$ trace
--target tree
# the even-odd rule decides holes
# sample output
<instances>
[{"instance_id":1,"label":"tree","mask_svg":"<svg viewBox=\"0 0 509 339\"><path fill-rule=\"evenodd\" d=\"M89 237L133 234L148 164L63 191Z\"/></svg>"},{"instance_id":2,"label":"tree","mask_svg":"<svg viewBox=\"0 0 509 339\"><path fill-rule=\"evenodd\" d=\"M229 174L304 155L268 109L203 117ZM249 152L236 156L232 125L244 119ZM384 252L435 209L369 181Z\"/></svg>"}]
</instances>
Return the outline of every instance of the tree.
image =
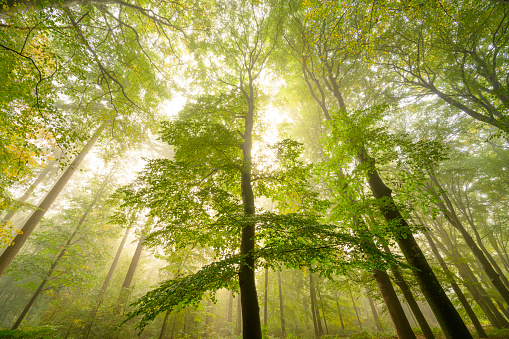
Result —
<instances>
[{"instance_id":1,"label":"tree","mask_svg":"<svg viewBox=\"0 0 509 339\"><path fill-rule=\"evenodd\" d=\"M376 105L376 96L370 96L369 89L365 95L354 94L350 97L345 96L344 89L349 95L353 89L347 86L358 69L368 73L370 68L361 66L360 56L363 52L357 47L363 44L366 38L363 30L369 30L369 25L360 21L355 21L357 17L363 17L358 7L354 10L355 15L350 17L345 15L354 8L343 8L330 3L311 3L307 7L310 14L306 17L294 16L295 26L298 33L287 39L302 69L304 80L313 98L322 111L331 128L331 155L338 151L338 144L350 153L350 162L356 162L357 170L363 173L375 200L373 201L379 210L381 215L392 230L398 245L409 265L415 267L414 274L424 295L435 313L444 332L447 337L467 338L471 336L459 315L445 293L414 238L412 232L392 196L392 191L384 182L379 174L379 167L375 153L384 147L367 141L376 139L377 127L367 127L376 121L381 106ZM346 24L359 26L354 35L347 35L348 29L337 29ZM356 109L347 107L347 98L353 101L356 106L367 105L368 109ZM346 38L346 42L338 37L338 31ZM388 142L390 138L382 137L381 143ZM353 86L360 86L359 81ZM339 166L347 166L344 162Z\"/></svg>"},{"instance_id":2,"label":"tree","mask_svg":"<svg viewBox=\"0 0 509 339\"><path fill-rule=\"evenodd\" d=\"M495 127L505 136L509 130L509 121L506 113L509 106L509 85L506 81L508 62L507 53L509 9L506 5L492 1L485 2L463 1L445 4L439 1L430 1L421 4L401 3L389 1L374 6L370 16L374 22L383 22L380 34L373 38L376 50L380 52L376 58L381 66L394 72L398 80L412 95L437 97L447 104L477 120Z\"/></svg>"},{"instance_id":3,"label":"tree","mask_svg":"<svg viewBox=\"0 0 509 339\"><path fill-rule=\"evenodd\" d=\"M101 212L93 212L102 198L103 200L107 184L111 182L111 178L106 177L95 191L94 196L83 211L79 205L75 210L68 210L64 220L61 237L57 238L49 235L47 230L43 233L39 233L35 241L39 241L47 247L35 260L39 260L43 263L16 263L15 271L24 270L32 270L36 267L44 272L37 272L44 278L11 329L17 329L24 318L48 283L54 288L61 286L69 285L71 281L76 286L82 280L86 281L86 277L79 277L79 271L93 263L99 262L98 258L93 256L100 256L100 245L93 242L94 238L110 233L109 227L105 227L104 221L106 214L100 216ZM72 219L76 213L77 208L82 214L78 221ZM49 233L54 233L57 227L54 223ZM70 222L76 226L70 229L65 229ZM22 261L30 261L30 256L23 256ZM50 258L53 258L52 263L48 262ZM96 228L90 225L96 223ZM57 254L56 257L50 254ZM88 238L86 242L83 241Z\"/></svg>"},{"instance_id":4,"label":"tree","mask_svg":"<svg viewBox=\"0 0 509 339\"><path fill-rule=\"evenodd\" d=\"M33 212L29 219L25 223L21 232L14 239L11 245L4 251L0 257L0 276L3 274L22 247L33 231L42 219L49 208L55 200L92 147L98 139L102 132L108 125L105 123L97 129L92 137L80 153L68 167L59 179L54 185L52 189L40 204L37 210Z\"/></svg>"}]
</instances>

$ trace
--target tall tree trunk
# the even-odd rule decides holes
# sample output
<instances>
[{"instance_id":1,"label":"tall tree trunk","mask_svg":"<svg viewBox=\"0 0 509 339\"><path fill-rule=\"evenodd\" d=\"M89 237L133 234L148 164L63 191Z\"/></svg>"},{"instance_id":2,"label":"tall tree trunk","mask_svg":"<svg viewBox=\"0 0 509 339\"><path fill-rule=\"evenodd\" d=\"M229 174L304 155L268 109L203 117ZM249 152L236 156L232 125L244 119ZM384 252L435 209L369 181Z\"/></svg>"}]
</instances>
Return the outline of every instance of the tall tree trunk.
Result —
<instances>
[{"instance_id":1,"label":"tall tree trunk","mask_svg":"<svg viewBox=\"0 0 509 339\"><path fill-rule=\"evenodd\" d=\"M463 293L457 284L456 284L454 276L447 266L440 254L431 237L428 232L423 232L426 238L435 257L439 263L448 278L453 289L468 315L477 331L480 338L486 338L487 335L474 312Z\"/></svg>"},{"instance_id":2,"label":"tall tree trunk","mask_svg":"<svg viewBox=\"0 0 509 339\"><path fill-rule=\"evenodd\" d=\"M122 286L121 292L118 299L118 309L119 311L124 308L126 302L128 297L128 292L130 288L137 266L143 250L143 244L145 240L146 236L143 232L140 237L134 254L132 259L127 273Z\"/></svg>"},{"instance_id":3,"label":"tall tree trunk","mask_svg":"<svg viewBox=\"0 0 509 339\"><path fill-rule=\"evenodd\" d=\"M97 299L97 303L90 316L90 321L85 330L85 339L88 338L89 334L98 311L101 305L104 294L105 293L110 282L119 260L129 234L130 228L126 228L126 230L117 250L116 254L112 263L105 279L102 286Z\"/></svg>"},{"instance_id":4,"label":"tall tree trunk","mask_svg":"<svg viewBox=\"0 0 509 339\"><path fill-rule=\"evenodd\" d=\"M159 339L164 339L164 335L166 331L167 323L170 311L166 311L162 327L159 335Z\"/></svg>"},{"instance_id":5,"label":"tall tree trunk","mask_svg":"<svg viewBox=\"0 0 509 339\"><path fill-rule=\"evenodd\" d=\"M509 305L509 291L502 281L500 277L484 254L467 231L457 216L453 206L447 195L434 175L430 175L430 178L441 192L440 196L443 201L437 201L436 203L450 224L460 232L466 243L476 258L478 259L493 285L497 290L508 305ZM434 192L435 196L438 197L438 193Z\"/></svg>"},{"instance_id":6,"label":"tall tree trunk","mask_svg":"<svg viewBox=\"0 0 509 339\"><path fill-rule=\"evenodd\" d=\"M37 187L44 179L55 166L57 162L58 161L54 160L49 162L45 168L41 171L36 179L27 190L18 200L18 202L22 203L24 202L30 197ZM16 210L11 210L5 215L3 219L3 223L5 223L11 220L14 215L16 214Z\"/></svg>"},{"instance_id":7,"label":"tall tree trunk","mask_svg":"<svg viewBox=\"0 0 509 339\"><path fill-rule=\"evenodd\" d=\"M310 270L310 288L311 300L313 311L316 315L316 322L318 333L318 337L323 336L324 334L321 322L318 303L317 300L316 293L314 285L314 281L312 272Z\"/></svg>"},{"instance_id":8,"label":"tall tree trunk","mask_svg":"<svg viewBox=\"0 0 509 339\"><path fill-rule=\"evenodd\" d=\"M264 327L267 328L267 324L268 318L267 319L268 311L268 268L265 268L265 281L264 300Z\"/></svg>"},{"instance_id":9,"label":"tall tree trunk","mask_svg":"<svg viewBox=\"0 0 509 339\"><path fill-rule=\"evenodd\" d=\"M232 291L229 291L228 311L227 316L227 323L232 323L233 303L233 295Z\"/></svg>"},{"instance_id":10,"label":"tall tree trunk","mask_svg":"<svg viewBox=\"0 0 509 339\"><path fill-rule=\"evenodd\" d=\"M361 330L363 329L362 326L362 325L358 312L353 296L351 291L349 288L349 292L351 299L354 310Z\"/></svg>"},{"instance_id":11,"label":"tall tree trunk","mask_svg":"<svg viewBox=\"0 0 509 339\"><path fill-rule=\"evenodd\" d=\"M227 318L227 323L232 323L233 304L233 295L232 291L229 291L228 309Z\"/></svg>"},{"instance_id":12,"label":"tall tree trunk","mask_svg":"<svg viewBox=\"0 0 509 339\"><path fill-rule=\"evenodd\" d=\"M279 269L277 270L278 278L279 296L280 316L281 325L282 331L282 337L285 338L286 336L285 323L284 319L283 304L283 300L281 282L280 271Z\"/></svg>"},{"instance_id":13,"label":"tall tree trunk","mask_svg":"<svg viewBox=\"0 0 509 339\"><path fill-rule=\"evenodd\" d=\"M408 231L409 225L403 217L392 197L392 190L383 182L378 173L374 168L374 161L368 157L364 149L358 156L360 163L369 165L371 169L367 173L369 186L375 198L384 202L380 206L380 211L388 223L394 227L399 227L403 233L396 240L403 254L409 265L415 268L413 272L416 279L422 292L433 311L443 331L446 338L450 338L467 339L472 337L466 326L443 289L414 238L412 233Z\"/></svg>"},{"instance_id":14,"label":"tall tree trunk","mask_svg":"<svg viewBox=\"0 0 509 339\"><path fill-rule=\"evenodd\" d=\"M253 253L255 248L255 222L246 222L242 229L240 251L243 261L240 266L239 277L239 283L241 292L241 296L243 327L243 339L262 339L260 315L255 278L255 258ZM248 73L248 87L249 93L245 91L242 78L240 88L248 104L248 111L245 117L244 142L242 146L243 156L243 163L241 171L241 188L244 213L247 217L251 216L255 214L255 205L254 196L251 183L252 161L252 133L254 118L254 97L255 97L253 80L250 70Z\"/></svg>"},{"instance_id":15,"label":"tall tree trunk","mask_svg":"<svg viewBox=\"0 0 509 339\"><path fill-rule=\"evenodd\" d=\"M172 339L174 339L174 332L175 330L177 317L175 315L173 323L172 330L170 337Z\"/></svg>"},{"instance_id":16,"label":"tall tree trunk","mask_svg":"<svg viewBox=\"0 0 509 339\"><path fill-rule=\"evenodd\" d=\"M321 306L324 323L325 329L327 336L329 333L326 318L324 304L321 294L319 284L319 280L317 280L316 283L316 290L318 297L319 303ZM320 307L316 308L319 309ZM318 302L317 303L318 305Z\"/></svg>"},{"instance_id":17,"label":"tall tree trunk","mask_svg":"<svg viewBox=\"0 0 509 339\"><path fill-rule=\"evenodd\" d=\"M243 311L241 303L241 295L240 297L241 292L239 292L239 294L237 298L237 313L236 330L236 334L239 335L242 333L242 323L243 315L242 311Z\"/></svg>"},{"instance_id":18,"label":"tall tree trunk","mask_svg":"<svg viewBox=\"0 0 509 339\"><path fill-rule=\"evenodd\" d=\"M372 273L383 298L397 333L399 339L416 339L415 335L407 318L400 302L395 291L389 276L385 271L374 269ZM355 309L355 305L351 291L350 294ZM357 317L360 323L358 314Z\"/></svg>"},{"instance_id":19,"label":"tall tree trunk","mask_svg":"<svg viewBox=\"0 0 509 339\"><path fill-rule=\"evenodd\" d=\"M434 244L439 247L440 247L441 251L453 260L454 265L456 266L465 286L474 298L486 315L494 327L499 328L506 328L509 326L509 322L502 316L472 271L470 267L459 252L457 248L452 242L447 233L440 224L434 221L435 228L449 248L449 250L435 237ZM433 238L433 234L427 234ZM422 220L418 217L421 223L422 225Z\"/></svg>"},{"instance_id":20,"label":"tall tree trunk","mask_svg":"<svg viewBox=\"0 0 509 339\"><path fill-rule=\"evenodd\" d=\"M501 279L506 287L509 288L509 281L503 273L499 265L494 259L489 251L485 247L483 243L480 235L474 222L474 217L472 213L470 201L467 191L463 191L463 198L459 188L456 193L453 186L451 189L451 195L456 206L460 210L471 227L471 228L474 233L477 243L477 244ZM449 208L453 208L451 201L448 194L444 191L441 193L449 199L446 203L447 203ZM439 184L437 178L434 176L430 179L438 185Z\"/></svg>"},{"instance_id":21,"label":"tall tree trunk","mask_svg":"<svg viewBox=\"0 0 509 339\"><path fill-rule=\"evenodd\" d=\"M420 327L423 334L426 339L434 339L435 337L416 301L411 290L405 280L397 265L390 268L394 277L394 281L398 286L402 292L405 298ZM389 248L386 244L383 250L387 253L391 253Z\"/></svg>"},{"instance_id":22,"label":"tall tree trunk","mask_svg":"<svg viewBox=\"0 0 509 339\"><path fill-rule=\"evenodd\" d=\"M336 301L339 317L340 318L341 328L343 330L345 329L343 320L342 315L341 309L340 308L339 303L340 302Z\"/></svg>"},{"instance_id":23,"label":"tall tree trunk","mask_svg":"<svg viewBox=\"0 0 509 339\"><path fill-rule=\"evenodd\" d=\"M308 271L310 275L310 295L311 307L311 311L313 322L314 328L315 338L320 338L320 335L318 327L317 319L315 311L315 305L316 301L314 297L314 289L313 285L312 272Z\"/></svg>"},{"instance_id":24,"label":"tall tree trunk","mask_svg":"<svg viewBox=\"0 0 509 339\"><path fill-rule=\"evenodd\" d=\"M379 321L378 314L373 301L372 298L368 297L369 304L372 311L375 324L378 332L384 331L383 330Z\"/></svg>"},{"instance_id":25,"label":"tall tree trunk","mask_svg":"<svg viewBox=\"0 0 509 339\"><path fill-rule=\"evenodd\" d=\"M35 301L43 290L45 285L49 280L53 272L57 266L61 258L65 255L67 250L69 246L71 246L74 239L80 229L94 206L98 200L101 196L108 182L108 178L106 178L99 189L95 196L93 200L87 208L82 216L78 222L73 232L68 239L57 257L51 265L50 268L46 274L38 288L22 312L13 326L12 329L17 329Z\"/></svg>"},{"instance_id":26,"label":"tall tree trunk","mask_svg":"<svg viewBox=\"0 0 509 339\"><path fill-rule=\"evenodd\" d=\"M203 335L202 337L205 338L209 337L208 336L209 329L210 325L211 314L210 310L211 306L211 301L209 298L206 309L207 314L205 319L205 323Z\"/></svg>"},{"instance_id":27,"label":"tall tree trunk","mask_svg":"<svg viewBox=\"0 0 509 339\"><path fill-rule=\"evenodd\" d=\"M5 271L22 247L26 241L60 193L97 140L102 132L108 124L104 122L95 132L93 136L74 160L58 180L50 191L25 223L20 232L14 239L12 244L6 248L0 257L0 276L2 276Z\"/></svg>"}]
</instances>

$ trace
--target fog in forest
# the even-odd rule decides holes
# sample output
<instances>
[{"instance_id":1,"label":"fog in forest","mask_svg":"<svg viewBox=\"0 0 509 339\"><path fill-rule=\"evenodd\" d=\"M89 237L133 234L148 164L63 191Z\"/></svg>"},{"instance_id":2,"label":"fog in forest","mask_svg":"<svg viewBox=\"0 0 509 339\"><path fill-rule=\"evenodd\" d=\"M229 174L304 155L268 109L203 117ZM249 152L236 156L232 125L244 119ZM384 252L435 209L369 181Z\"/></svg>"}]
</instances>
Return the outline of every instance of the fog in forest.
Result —
<instances>
[{"instance_id":1,"label":"fog in forest","mask_svg":"<svg viewBox=\"0 0 509 339\"><path fill-rule=\"evenodd\" d=\"M348 0L139 0L64 0L58 1L2 0L0 12L0 338L145 338L267 339L272 338L374 338L427 339L509 338L509 0L382 0L378 1Z\"/></svg>"}]
</instances>

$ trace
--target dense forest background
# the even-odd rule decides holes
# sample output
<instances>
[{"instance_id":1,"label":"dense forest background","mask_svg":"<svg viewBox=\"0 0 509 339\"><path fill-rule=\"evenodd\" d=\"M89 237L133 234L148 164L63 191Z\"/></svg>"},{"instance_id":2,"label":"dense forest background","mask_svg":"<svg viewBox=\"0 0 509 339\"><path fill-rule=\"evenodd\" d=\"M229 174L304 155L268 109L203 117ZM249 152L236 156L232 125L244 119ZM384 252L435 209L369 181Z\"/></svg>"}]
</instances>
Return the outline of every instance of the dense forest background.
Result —
<instances>
[{"instance_id":1,"label":"dense forest background","mask_svg":"<svg viewBox=\"0 0 509 339\"><path fill-rule=\"evenodd\" d=\"M377 1L279 0L63 0L59 1L1 0L0 19L0 338L315 338L324 337L377 338L509 338L509 2L505 0L381 0Z\"/></svg>"}]
</instances>

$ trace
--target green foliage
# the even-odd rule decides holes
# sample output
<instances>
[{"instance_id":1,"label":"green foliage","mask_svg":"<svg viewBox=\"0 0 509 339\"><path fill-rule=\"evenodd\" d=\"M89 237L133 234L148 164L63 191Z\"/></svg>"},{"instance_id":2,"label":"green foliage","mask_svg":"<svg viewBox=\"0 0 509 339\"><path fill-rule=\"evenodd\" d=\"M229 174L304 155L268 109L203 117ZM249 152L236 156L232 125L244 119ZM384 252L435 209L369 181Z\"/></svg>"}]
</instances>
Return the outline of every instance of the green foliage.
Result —
<instances>
[{"instance_id":1,"label":"green foliage","mask_svg":"<svg viewBox=\"0 0 509 339\"><path fill-rule=\"evenodd\" d=\"M23 330L15 329L17 330L0 329L0 338L21 339L21 338L32 339L58 339L61 337L57 337L55 333L55 328L48 326L44 326L38 328Z\"/></svg>"},{"instance_id":2,"label":"green foliage","mask_svg":"<svg viewBox=\"0 0 509 339\"><path fill-rule=\"evenodd\" d=\"M353 334L349 337L352 339L370 339L374 337L368 332L364 331L362 332Z\"/></svg>"}]
</instances>

